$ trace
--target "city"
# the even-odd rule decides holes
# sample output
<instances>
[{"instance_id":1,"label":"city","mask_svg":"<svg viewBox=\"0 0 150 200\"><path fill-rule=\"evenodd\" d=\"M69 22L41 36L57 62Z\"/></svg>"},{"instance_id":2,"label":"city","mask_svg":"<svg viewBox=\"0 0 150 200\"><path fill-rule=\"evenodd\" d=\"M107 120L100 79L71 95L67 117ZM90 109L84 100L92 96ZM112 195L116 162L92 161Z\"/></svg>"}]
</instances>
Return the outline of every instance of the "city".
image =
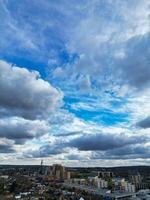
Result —
<instances>
[{"instance_id":1,"label":"city","mask_svg":"<svg viewBox=\"0 0 150 200\"><path fill-rule=\"evenodd\" d=\"M71 168L65 167L60 164L54 164L51 166L44 166L41 160L41 165L37 166L0 166L0 199L3 200L7 199L10 200L20 199L25 200L98 200L102 199L107 200L150 200L150 167L133 167L111 168Z\"/></svg>"},{"instance_id":2,"label":"city","mask_svg":"<svg viewBox=\"0 0 150 200\"><path fill-rule=\"evenodd\" d=\"M0 200L150 200L150 0L0 0Z\"/></svg>"}]
</instances>

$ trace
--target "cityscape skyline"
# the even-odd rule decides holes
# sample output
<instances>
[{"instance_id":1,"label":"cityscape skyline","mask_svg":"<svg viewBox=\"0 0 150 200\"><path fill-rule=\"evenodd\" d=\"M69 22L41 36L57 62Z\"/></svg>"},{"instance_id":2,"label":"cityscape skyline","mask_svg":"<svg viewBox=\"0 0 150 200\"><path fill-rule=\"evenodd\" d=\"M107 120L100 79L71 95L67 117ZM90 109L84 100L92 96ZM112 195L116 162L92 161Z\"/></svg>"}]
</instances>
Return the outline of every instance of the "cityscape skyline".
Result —
<instances>
[{"instance_id":1,"label":"cityscape skyline","mask_svg":"<svg viewBox=\"0 0 150 200\"><path fill-rule=\"evenodd\" d=\"M72 167L68 168L60 164L54 164L50 166L44 166L42 160L40 166L34 165L36 166L17 166L6 166L0 165L0 198L3 200L7 199L10 200L20 199L25 200L29 199L34 200L82 200L138 200L149 200L150 194L150 176L149 172L150 168L149 166L145 167L140 166L134 167L124 167L112 168L114 167L107 168L95 167L97 168Z\"/></svg>"},{"instance_id":2,"label":"cityscape skyline","mask_svg":"<svg viewBox=\"0 0 150 200\"><path fill-rule=\"evenodd\" d=\"M56 163L68 166L89 167L136 166L150 165L150 45L150 2L146 0L91 0L54 0L38 0L25 0L17 1L0 0L0 74L0 164L25 165L39 165L42 159L45 165Z\"/></svg>"}]
</instances>

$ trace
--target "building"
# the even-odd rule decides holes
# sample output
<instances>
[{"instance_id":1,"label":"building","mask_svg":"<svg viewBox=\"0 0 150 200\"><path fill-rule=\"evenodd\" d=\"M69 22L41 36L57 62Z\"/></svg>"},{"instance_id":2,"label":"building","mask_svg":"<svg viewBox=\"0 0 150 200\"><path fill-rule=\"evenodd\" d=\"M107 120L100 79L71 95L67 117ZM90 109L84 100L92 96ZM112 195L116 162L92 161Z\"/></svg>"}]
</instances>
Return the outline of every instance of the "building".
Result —
<instances>
[{"instance_id":1,"label":"building","mask_svg":"<svg viewBox=\"0 0 150 200\"><path fill-rule=\"evenodd\" d=\"M113 178L112 181L114 186L114 190L118 190L131 193L134 193L136 189L135 190L135 185L134 184L127 181L123 178Z\"/></svg>"},{"instance_id":2,"label":"building","mask_svg":"<svg viewBox=\"0 0 150 200\"><path fill-rule=\"evenodd\" d=\"M113 172L107 171L99 171L98 173L98 177L101 178L111 177L111 179L114 175Z\"/></svg>"},{"instance_id":3,"label":"building","mask_svg":"<svg viewBox=\"0 0 150 200\"><path fill-rule=\"evenodd\" d=\"M97 184L97 188L107 188L108 186L108 182L100 178L97 178L96 182Z\"/></svg>"},{"instance_id":4,"label":"building","mask_svg":"<svg viewBox=\"0 0 150 200\"><path fill-rule=\"evenodd\" d=\"M65 171L64 174L64 179L65 179L69 180L71 177L71 173L69 171Z\"/></svg>"},{"instance_id":5,"label":"building","mask_svg":"<svg viewBox=\"0 0 150 200\"><path fill-rule=\"evenodd\" d=\"M65 167L59 164L55 164L52 166L50 166L49 171L48 173L51 178L64 180L65 179L70 179L70 172L68 171L66 171Z\"/></svg>"},{"instance_id":6,"label":"building","mask_svg":"<svg viewBox=\"0 0 150 200\"><path fill-rule=\"evenodd\" d=\"M130 179L133 184L140 184L142 181L142 177L139 172L135 172L130 175Z\"/></svg>"},{"instance_id":7,"label":"building","mask_svg":"<svg viewBox=\"0 0 150 200\"><path fill-rule=\"evenodd\" d=\"M146 184L142 182L143 178L140 174L139 172L133 172L130 176L130 180L132 184L133 182L134 186L135 184L136 190L142 189L146 189L147 187L147 185Z\"/></svg>"}]
</instances>

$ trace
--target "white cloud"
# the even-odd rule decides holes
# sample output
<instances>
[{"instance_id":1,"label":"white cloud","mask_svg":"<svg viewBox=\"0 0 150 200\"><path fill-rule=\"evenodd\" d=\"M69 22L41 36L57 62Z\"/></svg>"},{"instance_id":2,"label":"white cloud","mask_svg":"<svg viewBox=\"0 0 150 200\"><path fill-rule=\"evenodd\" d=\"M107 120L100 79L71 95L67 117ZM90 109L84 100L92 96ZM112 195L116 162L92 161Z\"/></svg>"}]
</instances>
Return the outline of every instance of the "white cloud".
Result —
<instances>
[{"instance_id":1,"label":"white cloud","mask_svg":"<svg viewBox=\"0 0 150 200\"><path fill-rule=\"evenodd\" d=\"M15 118L11 117L13 118L8 118L0 119L0 138L7 138L14 141L19 144L24 143L25 141L34 139L34 138L42 136L47 133L49 129L49 125L44 121L34 120L35 121L27 120L22 118L18 118L18 117Z\"/></svg>"},{"instance_id":2,"label":"white cloud","mask_svg":"<svg viewBox=\"0 0 150 200\"><path fill-rule=\"evenodd\" d=\"M28 143L32 147L35 139L37 138L44 137L44 135L48 134L50 130L50 121L47 120L55 113L56 114L62 105L62 101L63 95L61 91L55 88L49 83L42 79L37 71L29 71L28 69L14 66L4 61L0 61L0 123L0 137L2 140L6 139L13 142L11 145L5 144L0 145L4 147L7 146L10 152L15 150L18 151L19 145L22 145L22 149L20 150L20 154L24 149L24 143ZM8 152L7 148L2 148L7 152ZM31 141L31 143L28 142Z\"/></svg>"},{"instance_id":3,"label":"white cloud","mask_svg":"<svg viewBox=\"0 0 150 200\"><path fill-rule=\"evenodd\" d=\"M60 91L55 88L49 83L40 78L39 73L35 71L30 72L30 71L25 68L21 68L16 66L12 66L6 62L2 61L0 61L0 97L1 95L0 102L0 114L4 115L5 114L12 116L21 116L27 118L38 118L54 111L61 105L63 95L61 91Z\"/></svg>"}]
</instances>

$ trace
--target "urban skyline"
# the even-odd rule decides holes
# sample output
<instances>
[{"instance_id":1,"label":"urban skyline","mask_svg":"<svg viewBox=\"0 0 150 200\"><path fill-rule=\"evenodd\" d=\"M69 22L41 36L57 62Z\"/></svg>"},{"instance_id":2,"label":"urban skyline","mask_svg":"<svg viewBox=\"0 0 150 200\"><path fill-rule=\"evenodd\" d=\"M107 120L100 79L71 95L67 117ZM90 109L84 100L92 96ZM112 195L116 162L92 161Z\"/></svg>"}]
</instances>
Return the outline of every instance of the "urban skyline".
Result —
<instances>
[{"instance_id":1,"label":"urban skyline","mask_svg":"<svg viewBox=\"0 0 150 200\"><path fill-rule=\"evenodd\" d=\"M19 0L0 0L0 16L1 20L0 27L0 164L25 165L38 165L42 159L45 165L56 163L62 164L66 166L85 167L138 166L150 165L150 46L150 2L146 0L57 0Z\"/></svg>"}]
</instances>

